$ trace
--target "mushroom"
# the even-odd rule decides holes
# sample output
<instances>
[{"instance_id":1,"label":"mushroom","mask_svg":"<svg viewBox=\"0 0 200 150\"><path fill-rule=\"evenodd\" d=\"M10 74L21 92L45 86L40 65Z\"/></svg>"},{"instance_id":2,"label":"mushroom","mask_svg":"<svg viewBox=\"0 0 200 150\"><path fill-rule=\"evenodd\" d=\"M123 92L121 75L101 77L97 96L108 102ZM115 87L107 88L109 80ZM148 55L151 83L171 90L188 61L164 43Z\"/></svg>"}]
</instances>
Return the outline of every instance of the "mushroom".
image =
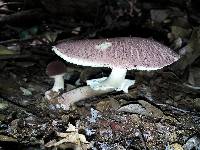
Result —
<instances>
[{"instance_id":1,"label":"mushroom","mask_svg":"<svg viewBox=\"0 0 200 150\"><path fill-rule=\"evenodd\" d=\"M134 84L134 80L125 79L126 74L127 70L133 70L131 69L142 70L155 70L163 68L165 66L169 65L178 60L180 56L172 51L171 49L153 40L136 37L117 37L119 38L101 39L95 39L73 40L69 40L65 42L59 44L53 47L53 51L59 56L68 62L75 64L84 66L99 67L108 67L112 69L111 73L109 77L105 77L98 79L88 80L87 83L92 89L97 90L109 91L114 90L128 92L129 87Z\"/></svg>"},{"instance_id":2,"label":"mushroom","mask_svg":"<svg viewBox=\"0 0 200 150\"><path fill-rule=\"evenodd\" d=\"M64 90L64 75L66 71L66 67L65 64L60 61L54 61L52 62L47 65L46 72L49 77L54 78L54 84L52 89L51 90L55 92L59 92L59 90Z\"/></svg>"}]
</instances>

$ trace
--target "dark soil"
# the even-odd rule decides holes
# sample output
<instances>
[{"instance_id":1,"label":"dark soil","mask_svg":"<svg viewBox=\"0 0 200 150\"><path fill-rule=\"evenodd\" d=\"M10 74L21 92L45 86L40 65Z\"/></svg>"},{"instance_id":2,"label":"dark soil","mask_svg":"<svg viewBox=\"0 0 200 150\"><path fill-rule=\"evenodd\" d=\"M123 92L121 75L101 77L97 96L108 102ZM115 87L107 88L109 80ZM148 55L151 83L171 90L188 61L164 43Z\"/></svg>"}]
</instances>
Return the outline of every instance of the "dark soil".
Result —
<instances>
[{"instance_id":1,"label":"dark soil","mask_svg":"<svg viewBox=\"0 0 200 150\"><path fill-rule=\"evenodd\" d=\"M85 1L80 0L67 2L63 0L59 1L53 0L27 0L23 1L11 0L0 0L0 149L5 150L15 149L24 150L57 149L130 150L164 150L200 149L200 37L200 12L198 0L185 1L159 0L150 1L136 0ZM72 106L69 111L64 110L45 98L45 92L52 88L53 80L46 75L46 67L51 61L58 60L63 61L67 67L64 93L70 89L86 85L86 80L109 75L110 70L105 68L93 68L74 65L64 61L51 50L52 46L63 40L72 39L123 37L131 37L137 37L152 38L169 47L182 56L179 61L158 71L141 71L133 70L128 72L127 78L136 79L136 84L130 87L129 93L113 92L81 101ZM76 142L69 142L67 130L70 123L76 127L78 133L84 135L89 143L88 149L82 144ZM141 112L135 110L136 105L140 107ZM64 138L57 133L67 133ZM57 144L55 143L64 139L67 141Z\"/></svg>"}]
</instances>

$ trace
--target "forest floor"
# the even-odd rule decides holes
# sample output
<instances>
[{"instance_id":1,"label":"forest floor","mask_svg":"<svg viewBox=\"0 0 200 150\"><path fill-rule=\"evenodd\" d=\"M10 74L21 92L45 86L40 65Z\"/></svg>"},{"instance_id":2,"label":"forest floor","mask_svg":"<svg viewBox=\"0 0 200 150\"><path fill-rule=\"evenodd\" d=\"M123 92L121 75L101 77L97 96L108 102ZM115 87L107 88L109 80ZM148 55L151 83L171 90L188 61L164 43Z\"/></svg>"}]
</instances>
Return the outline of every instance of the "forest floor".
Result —
<instances>
[{"instance_id":1,"label":"forest floor","mask_svg":"<svg viewBox=\"0 0 200 150\"><path fill-rule=\"evenodd\" d=\"M28 149L79 149L126 150L164 150L200 149L200 60L200 38L200 31L197 25L194 27L192 23L185 19L182 10L175 7L171 10L171 15L164 9L157 10L166 17L161 17L155 16L158 12L151 11L150 21L143 22L144 26L140 28L141 23L134 26L138 26L136 30L130 29L131 23L124 28L125 20L120 20L120 29L116 27L117 21L110 29L108 26L104 29L84 30L88 26L84 23L76 24L71 27L66 27L64 31L62 25L59 30L54 28L56 25L48 21L43 24L26 27L16 27L12 24L5 24L0 27L0 149L4 150L17 149L23 150ZM73 37L77 38L84 37L89 38L104 37L108 34L113 34L112 36L119 36L123 32L128 36L129 30L134 35L138 36L140 32L143 37L150 37L150 35L159 41L165 43L182 56L181 60L163 69L156 71L141 71L133 70L128 72L127 78L135 79L136 83L130 87L128 93L118 92L113 92L99 96L94 97L78 102L67 111L57 107L55 103L47 100L44 95L53 85L53 80L46 75L46 67L48 63L54 60L62 60L51 50L57 41ZM94 68L77 66L66 62L67 68L65 80L65 89L63 92L86 85L86 80L96 77L108 76L111 70L104 68ZM164 25L162 23L169 20L172 15L174 20ZM83 33L79 32L79 27L83 27ZM153 21L158 23L153 25L148 22ZM51 27L47 30L43 27L47 25ZM163 32L156 36L155 31ZM116 35L116 28L119 32ZM147 35L144 31L148 31Z\"/></svg>"}]
</instances>

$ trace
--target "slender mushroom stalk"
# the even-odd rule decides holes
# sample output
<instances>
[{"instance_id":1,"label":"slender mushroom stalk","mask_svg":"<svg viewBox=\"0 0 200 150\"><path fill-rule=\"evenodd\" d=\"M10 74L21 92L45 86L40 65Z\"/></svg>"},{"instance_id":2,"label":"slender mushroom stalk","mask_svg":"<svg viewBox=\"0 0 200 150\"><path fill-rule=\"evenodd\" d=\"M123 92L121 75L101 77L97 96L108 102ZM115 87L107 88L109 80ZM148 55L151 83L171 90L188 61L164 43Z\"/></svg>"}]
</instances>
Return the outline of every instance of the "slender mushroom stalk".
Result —
<instances>
[{"instance_id":1,"label":"slender mushroom stalk","mask_svg":"<svg viewBox=\"0 0 200 150\"><path fill-rule=\"evenodd\" d=\"M111 90L121 91L121 90L125 92L126 93L128 93L128 90L129 86L133 85L136 82L133 80L125 79L126 74L127 70L128 69L113 68L110 75L108 76L110 77L104 77L99 79L87 80L87 85L89 85L92 89L97 90L105 90L105 91L110 89Z\"/></svg>"},{"instance_id":2,"label":"slender mushroom stalk","mask_svg":"<svg viewBox=\"0 0 200 150\"><path fill-rule=\"evenodd\" d=\"M80 87L67 92L63 94L61 94L63 95L57 98L59 99L57 99L61 106L64 110L69 110L70 106L74 104L76 102L89 98L100 95L104 94L108 92L112 92L114 90L110 89L105 91L106 90L94 90L89 86L82 86L84 87Z\"/></svg>"},{"instance_id":3,"label":"slender mushroom stalk","mask_svg":"<svg viewBox=\"0 0 200 150\"><path fill-rule=\"evenodd\" d=\"M64 73L62 74L53 76L52 78L54 78L54 84L52 90L52 91L59 92L59 90L64 90Z\"/></svg>"}]
</instances>

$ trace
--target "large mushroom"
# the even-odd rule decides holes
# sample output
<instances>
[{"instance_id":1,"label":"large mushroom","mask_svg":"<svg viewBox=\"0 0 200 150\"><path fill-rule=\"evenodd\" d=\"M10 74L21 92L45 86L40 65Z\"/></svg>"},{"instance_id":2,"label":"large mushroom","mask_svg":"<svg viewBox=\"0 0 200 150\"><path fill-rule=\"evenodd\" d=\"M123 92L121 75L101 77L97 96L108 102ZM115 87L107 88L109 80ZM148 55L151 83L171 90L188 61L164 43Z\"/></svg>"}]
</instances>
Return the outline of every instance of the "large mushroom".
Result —
<instances>
[{"instance_id":1,"label":"large mushroom","mask_svg":"<svg viewBox=\"0 0 200 150\"><path fill-rule=\"evenodd\" d=\"M53 47L53 51L59 56L68 62L75 64L84 66L99 67L108 67L112 69L112 71L109 77L105 77L98 79L88 80L87 83L93 90L109 91L114 90L128 92L129 87L134 84L134 80L125 79L126 74L127 70L133 70L131 69L142 70L155 70L160 69L166 66L171 64L179 59L179 55L174 52L169 48L153 40L135 37L119 37L121 38L99 39L72 40L61 43Z\"/></svg>"}]
</instances>

